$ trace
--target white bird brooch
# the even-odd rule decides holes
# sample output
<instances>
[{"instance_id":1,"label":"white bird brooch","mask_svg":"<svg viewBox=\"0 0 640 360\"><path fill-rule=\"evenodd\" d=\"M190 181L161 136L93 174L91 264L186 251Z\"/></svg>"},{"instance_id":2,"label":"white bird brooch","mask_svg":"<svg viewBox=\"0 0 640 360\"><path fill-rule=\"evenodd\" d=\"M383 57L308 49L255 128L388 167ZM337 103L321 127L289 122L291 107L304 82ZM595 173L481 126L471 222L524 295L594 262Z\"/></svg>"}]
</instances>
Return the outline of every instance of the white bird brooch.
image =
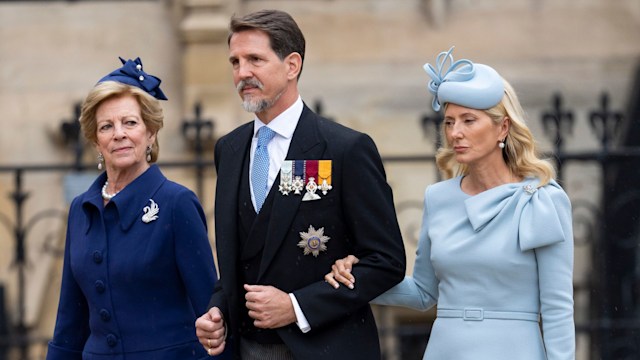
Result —
<instances>
[{"instance_id":1,"label":"white bird brooch","mask_svg":"<svg viewBox=\"0 0 640 360\"><path fill-rule=\"evenodd\" d=\"M148 223L157 219L158 218L157 214L159 213L159 206L151 199L149 199L151 203L150 204L149 206L145 206L143 209L144 215L143 213L142 220L143 222Z\"/></svg>"}]
</instances>

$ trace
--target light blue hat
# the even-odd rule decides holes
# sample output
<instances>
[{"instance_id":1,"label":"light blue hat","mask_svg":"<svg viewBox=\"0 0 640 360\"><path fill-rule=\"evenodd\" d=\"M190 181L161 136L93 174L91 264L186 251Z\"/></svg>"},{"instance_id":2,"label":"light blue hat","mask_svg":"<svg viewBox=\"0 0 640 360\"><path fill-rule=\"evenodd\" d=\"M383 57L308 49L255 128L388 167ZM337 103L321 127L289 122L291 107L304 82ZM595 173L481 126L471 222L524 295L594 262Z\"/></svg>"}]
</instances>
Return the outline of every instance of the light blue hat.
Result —
<instances>
[{"instance_id":1,"label":"light blue hat","mask_svg":"<svg viewBox=\"0 0 640 360\"><path fill-rule=\"evenodd\" d=\"M442 52L437 56L435 69L429 62L422 67L432 79L428 85L428 89L434 96L432 104L434 111L439 111L442 105L446 103L451 103L470 108L484 110L491 108L496 105L502 100L504 93L504 83L500 75L492 68L486 65L473 63L469 60L463 59L454 62L451 53L455 47L451 47L448 52ZM444 72L444 68L448 62L448 68Z\"/></svg>"}]
</instances>

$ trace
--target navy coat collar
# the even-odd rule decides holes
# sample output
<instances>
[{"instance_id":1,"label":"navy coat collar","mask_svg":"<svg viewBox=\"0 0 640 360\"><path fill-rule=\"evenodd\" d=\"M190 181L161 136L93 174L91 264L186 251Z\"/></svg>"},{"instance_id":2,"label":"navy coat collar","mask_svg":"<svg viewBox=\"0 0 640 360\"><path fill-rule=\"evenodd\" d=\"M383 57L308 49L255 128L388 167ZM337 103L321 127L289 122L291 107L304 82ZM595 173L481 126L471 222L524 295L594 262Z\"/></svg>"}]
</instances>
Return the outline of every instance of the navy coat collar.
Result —
<instances>
[{"instance_id":1,"label":"navy coat collar","mask_svg":"<svg viewBox=\"0 0 640 360\"><path fill-rule=\"evenodd\" d=\"M149 201L154 195L166 180L166 178L161 172L158 165L154 164L142 174L135 179L117 194L107 205L113 203L117 210L122 231L128 230L136 220L140 219L143 213L143 208L148 205ZM85 194L86 195L82 203L86 216L90 207L94 207L98 209L103 209L103 200L101 194L102 187L107 179L106 172L103 172L96 180ZM89 226L85 231L89 232Z\"/></svg>"}]
</instances>

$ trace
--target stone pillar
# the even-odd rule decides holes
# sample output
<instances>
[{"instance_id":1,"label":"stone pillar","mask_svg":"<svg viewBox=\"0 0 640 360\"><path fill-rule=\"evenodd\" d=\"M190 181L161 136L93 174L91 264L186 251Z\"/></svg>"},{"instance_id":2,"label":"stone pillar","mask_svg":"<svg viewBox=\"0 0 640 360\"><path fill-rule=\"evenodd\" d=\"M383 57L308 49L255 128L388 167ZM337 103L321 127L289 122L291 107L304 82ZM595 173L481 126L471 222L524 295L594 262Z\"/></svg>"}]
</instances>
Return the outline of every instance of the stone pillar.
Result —
<instances>
[{"instance_id":1,"label":"stone pillar","mask_svg":"<svg viewBox=\"0 0 640 360\"><path fill-rule=\"evenodd\" d=\"M237 97L234 93L228 56L227 38L228 34L228 22L238 5L239 0L178 0L175 5L174 11L177 19L177 26L182 43L183 113L185 117L192 116L194 104L201 103L203 117L213 119L215 123L214 133L216 138L223 135L237 126L234 115L239 107Z\"/></svg>"},{"instance_id":2,"label":"stone pillar","mask_svg":"<svg viewBox=\"0 0 640 360\"><path fill-rule=\"evenodd\" d=\"M442 27L445 22L446 18L446 5L444 0L421 0L421 5L423 10L429 21L434 27L438 29Z\"/></svg>"}]
</instances>

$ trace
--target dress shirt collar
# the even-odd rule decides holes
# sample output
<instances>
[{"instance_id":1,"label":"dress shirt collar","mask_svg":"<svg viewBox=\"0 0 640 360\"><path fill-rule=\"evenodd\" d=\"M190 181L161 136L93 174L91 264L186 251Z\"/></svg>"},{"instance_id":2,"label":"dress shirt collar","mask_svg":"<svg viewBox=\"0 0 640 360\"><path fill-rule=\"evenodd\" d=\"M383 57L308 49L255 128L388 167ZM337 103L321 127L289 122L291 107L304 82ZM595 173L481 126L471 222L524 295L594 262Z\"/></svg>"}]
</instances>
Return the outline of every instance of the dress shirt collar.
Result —
<instances>
[{"instance_id":1,"label":"dress shirt collar","mask_svg":"<svg viewBox=\"0 0 640 360\"><path fill-rule=\"evenodd\" d=\"M303 103L299 95L298 98L291 106L276 117L270 122L268 126L279 135L284 138L290 140L292 137L303 109ZM257 137L258 130L263 126L267 126L256 117L254 120L254 138Z\"/></svg>"}]
</instances>

